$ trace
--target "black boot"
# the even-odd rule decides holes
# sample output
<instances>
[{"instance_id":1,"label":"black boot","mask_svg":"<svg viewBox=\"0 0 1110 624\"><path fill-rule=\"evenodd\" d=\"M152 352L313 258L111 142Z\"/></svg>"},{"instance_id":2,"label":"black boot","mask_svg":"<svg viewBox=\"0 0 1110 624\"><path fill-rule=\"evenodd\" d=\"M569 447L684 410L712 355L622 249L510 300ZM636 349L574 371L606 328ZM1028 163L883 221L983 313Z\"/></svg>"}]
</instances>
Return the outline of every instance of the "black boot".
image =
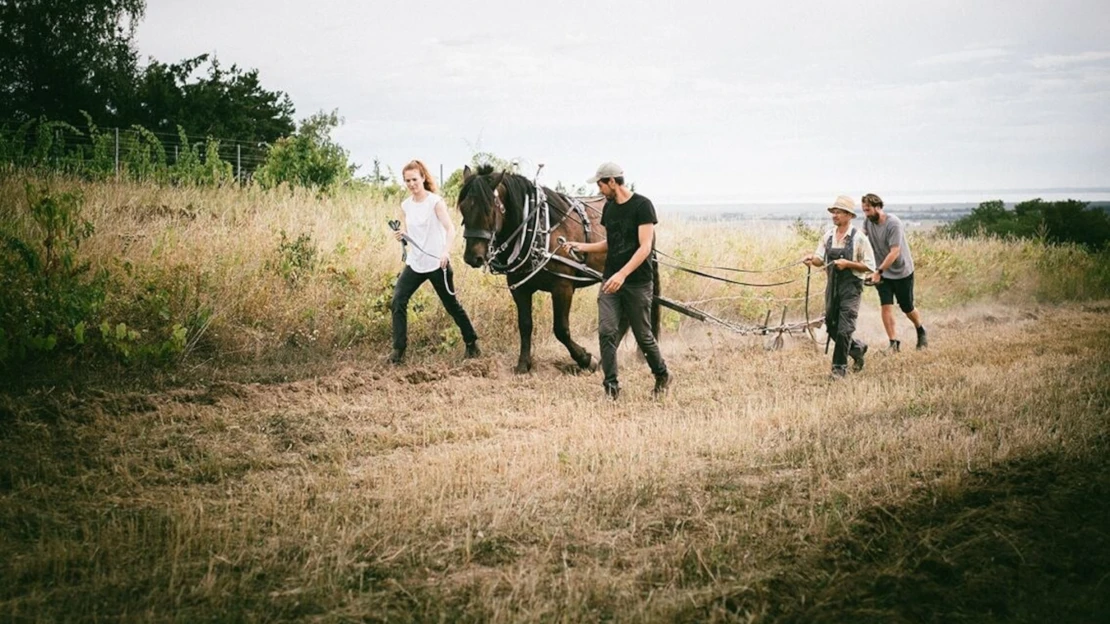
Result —
<instances>
[{"instance_id":1,"label":"black boot","mask_svg":"<svg viewBox=\"0 0 1110 624\"><path fill-rule=\"evenodd\" d=\"M398 365L402 364L404 360L405 352L403 349L393 349L393 350L389 358L389 362L394 365Z\"/></svg>"},{"instance_id":2,"label":"black boot","mask_svg":"<svg viewBox=\"0 0 1110 624\"><path fill-rule=\"evenodd\" d=\"M925 327L920 326L916 328L917 336L917 342L916 347L918 350L925 349L928 345Z\"/></svg>"},{"instance_id":3,"label":"black boot","mask_svg":"<svg viewBox=\"0 0 1110 624\"><path fill-rule=\"evenodd\" d=\"M863 370L865 362L865 355L868 350L868 345L862 344L859 349L854 349L849 352L850 357L853 359L853 364L852 368L853 372L859 372Z\"/></svg>"},{"instance_id":4,"label":"black boot","mask_svg":"<svg viewBox=\"0 0 1110 624\"><path fill-rule=\"evenodd\" d=\"M666 395L669 389L672 379L668 371L655 376L655 384L652 393L653 398L657 399Z\"/></svg>"},{"instance_id":5,"label":"black boot","mask_svg":"<svg viewBox=\"0 0 1110 624\"><path fill-rule=\"evenodd\" d=\"M481 351L476 341L475 342L467 343L465 350L465 358L467 359L476 358L481 356Z\"/></svg>"}]
</instances>

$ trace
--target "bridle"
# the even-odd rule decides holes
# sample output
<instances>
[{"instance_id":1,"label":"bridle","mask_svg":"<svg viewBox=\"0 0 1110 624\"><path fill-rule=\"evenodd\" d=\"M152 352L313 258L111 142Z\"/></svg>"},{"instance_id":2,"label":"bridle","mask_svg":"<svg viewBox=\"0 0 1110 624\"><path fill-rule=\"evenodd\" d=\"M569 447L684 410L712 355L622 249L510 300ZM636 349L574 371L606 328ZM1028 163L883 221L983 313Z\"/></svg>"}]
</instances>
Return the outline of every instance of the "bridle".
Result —
<instances>
[{"instance_id":1,"label":"bridle","mask_svg":"<svg viewBox=\"0 0 1110 624\"><path fill-rule=\"evenodd\" d=\"M490 211L494 214L493 230L487 230L478 228L464 227L463 238L475 238L486 241L491 247L496 236L496 232L500 230L506 210L500 197L499 188L493 188L493 206L494 210Z\"/></svg>"},{"instance_id":2,"label":"bridle","mask_svg":"<svg viewBox=\"0 0 1110 624\"><path fill-rule=\"evenodd\" d=\"M493 216L494 231L464 226L464 237L485 240L489 249L487 253L484 267L491 273L509 275L526 273L523 277L514 281L510 278L509 289L515 290L543 270L552 271L547 265L553 260L572 267L584 275L558 275L563 278L586 283L594 283L601 280L601 275L583 263L554 253L550 248L552 232L566 220L572 211L576 212L584 228L585 236L588 242L590 231L590 222L585 204L575 198L567 197L571 209L562 214L556 223L552 224L550 203L542 186L534 182L534 192L525 196L520 223L505 239L498 239L498 233L503 229L506 210L498 188L493 189L493 201L490 211ZM501 259L505 252L509 254L505 259Z\"/></svg>"}]
</instances>

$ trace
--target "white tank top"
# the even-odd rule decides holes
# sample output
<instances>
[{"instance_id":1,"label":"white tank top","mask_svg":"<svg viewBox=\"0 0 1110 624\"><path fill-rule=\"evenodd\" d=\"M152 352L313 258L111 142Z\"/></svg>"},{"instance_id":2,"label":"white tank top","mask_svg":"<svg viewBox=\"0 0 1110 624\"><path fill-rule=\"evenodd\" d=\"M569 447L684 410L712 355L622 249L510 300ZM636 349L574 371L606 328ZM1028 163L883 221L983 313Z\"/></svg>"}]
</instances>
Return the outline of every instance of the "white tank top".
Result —
<instances>
[{"instance_id":1,"label":"white tank top","mask_svg":"<svg viewBox=\"0 0 1110 624\"><path fill-rule=\"evenodd\" d=\"M408 235L421 249L409 245L406 264L419 273L426 273L439 269L439 260L445 251L446 243L446 232L436 216L434 207L442 198L436 194L429 191L423 201L417 201L411 197L403 201L402 206Z\"/></svg>"}]
</instances>

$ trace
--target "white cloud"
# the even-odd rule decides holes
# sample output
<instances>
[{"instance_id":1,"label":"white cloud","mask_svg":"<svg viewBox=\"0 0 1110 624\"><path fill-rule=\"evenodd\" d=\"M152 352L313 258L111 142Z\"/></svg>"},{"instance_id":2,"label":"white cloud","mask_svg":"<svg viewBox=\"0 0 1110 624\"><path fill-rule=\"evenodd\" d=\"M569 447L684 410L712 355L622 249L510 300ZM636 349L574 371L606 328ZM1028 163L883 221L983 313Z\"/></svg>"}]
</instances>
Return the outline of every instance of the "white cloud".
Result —
<instances>
[{"instance_id":1,"label":"white cloud","mask_svg":"<svg viewBox=\"0 0 1110 624\"><path fill-rule=\"evenodd\" d=\"M917 61L914 65L925 66L996 62L1004 60L1011 55L1007 50L1000 48L981 48L977 49L968 49L934 55Z\"/></svg>"},{"instance_id":2,"label":"white cloud","mask_svg":"<svg viewBox=\"0 0 1110 624\"><path fill-rule=\"evenodd\" d=\"M1030 64L1035 67L1041 69L1050 69L1074 66L1078 64L1096 63L1102 61L1110 60L1110 51L1088 51L1082 53L1067 55L1049 55L1039 56L1031 60Z\"/></svg>"},{"instance_id":3,"label":"white cloud","mask_svg":"<svg viewBox=\"0 0 1110 624\"><path fill-rule=\"evenodd\" d=\"M971 188L1029 186L1110 186L1110 132L1104 111L1110 89L1110 53L1101 51L1109 5L1098 0L1030 0L1018 6L1002 0L862 3L845 0L801 0L783 5L744 5L738 10L726 0L679 4L663 0L569 0L556 6L431 0L415 8L340 0L274 2L167 1L150 4L139 34L140 51L168 62L214 49L224 63L258 68L265 87L289 92L301 118L316 110L337 108L347 121L336 137L366 169L375 157L395 169L415 156L453 170L477 148L545 165L544 180L581 183L602 160L617 159L648 196L780 195L781 199L853 188Z\"/></svg>"}]
</instances>

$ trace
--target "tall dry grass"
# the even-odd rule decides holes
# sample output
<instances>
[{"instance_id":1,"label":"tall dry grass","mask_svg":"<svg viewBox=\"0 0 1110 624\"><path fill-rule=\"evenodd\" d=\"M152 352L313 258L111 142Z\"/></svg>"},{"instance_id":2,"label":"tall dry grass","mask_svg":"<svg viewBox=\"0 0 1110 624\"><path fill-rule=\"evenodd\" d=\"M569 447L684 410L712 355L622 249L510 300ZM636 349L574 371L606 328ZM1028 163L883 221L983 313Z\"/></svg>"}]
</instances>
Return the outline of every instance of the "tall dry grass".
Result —
<instances>
[{"instance_id":1,"label":"tall dry grass","mask_svg":"<svg viewBox=\"0 0 1110 624\"><path fill-rule=\"evenodd\" d=\"M84 198L84 215L96 225L96 235L83 246L84 255L113 275L113 288L103 316L107 320L160 331L176 322L188 326L191 360L247 361L287 350L327 356L353 348L360 354L387 349L390 322L389 307L393 280L401 266L399 245L388 236L386 220L394 217L398 207L371 193L348 191L322 197L305 190L263 191L257 188L174 188L135 184L85 184L62 178L47 180L9 175L0 179L0 214L12 216L25 212L22 185L29 182L61 190L78 190ZM790 269L764 274L713 272L749 283L791 282L769 289L727 285L664 267L663 293L742 325L762 324L768 311L776 322L785 306L789 320L800 320L805 314L805 271L797 260L816 245L818 232L809 228L750 222L686 222L660 208L659 249L695 266L721 266L760 271L791 264ZM1052 301L1098 299L1110 290L1110 274L1104 255L1090 254L1076 248L1047 246L1038 241L968 240L921 233L911 239L917 264L918 304L927 309L943 309L978 301ZM512 305L503 280L463 265L458 237L455 266L458 291L485 341L501 351L516 344ZM428 288L419 290L410 305L412 351L427 355L460 350L461 337ZM578 297L573 312L575 334L588 335L596 328L592 288ZM542 337L551 323L549 299L537 296L537 335ZM811 282L810 316L819 316L824 275L818 271ZM689 321L668 310L664 317L670 331Z\"/></svg>"},{"instance_id":2,"label":"tall dry grass","mask_svg":"<svg viewBox=\"0 0 1110 624\"><path fill-rule=\"evenodd\" d=\"M516 341L511 304L500 279L460 266L458 287L486 342L486 356L462 363L451 349L450 323L432 300L415 314L424 345L412 364L395 369L375 359L342 356L345 344L380 349L382 337L371 332L344 344L351 318L371 314L400 258L383 225L390 207L356 198L106 185L82 189L98 231L87 251L98 262L159 280L178 266L217 314L206 336L208 355L243 360L157 391L122 391L111 383L28 388L0 399L0 619L19 621L654 621L1097 620L1110 611L1103 589L1110 551L1106 535L1110 406L1110 342L1105 301L1106 292L1098 257L1031 242L965 241L926 234L915 236L920 306L932 337L929 351L871 357L864 371L837 385L827 381L828 359L808 338L792 337L781 351L765 351L762 342L671 315L661 341L677 384L665 401L650 401L650 372L630 351L621 351L622 401L603 401L599 376L565 373L565 352L537 326L537 368L532 375L512 375ZM806 230L681 222L662 213L659 246L700 264L769 269L795 260L816 243ZM799 294L799 282L768 291L726 288L682 273L664 272L668 295L759 322L767 309ZM275 267L282 230L291 238L307 233L321 251L321 264L293 284ZM332 358L271 374L244 356L272 352L311 353L313 343ZM589 293L575 301L574 330L590 349L595 310ZM863 307L859 335L874 345L885 339L872 292Z\"/></svg>"}]
</instances>

